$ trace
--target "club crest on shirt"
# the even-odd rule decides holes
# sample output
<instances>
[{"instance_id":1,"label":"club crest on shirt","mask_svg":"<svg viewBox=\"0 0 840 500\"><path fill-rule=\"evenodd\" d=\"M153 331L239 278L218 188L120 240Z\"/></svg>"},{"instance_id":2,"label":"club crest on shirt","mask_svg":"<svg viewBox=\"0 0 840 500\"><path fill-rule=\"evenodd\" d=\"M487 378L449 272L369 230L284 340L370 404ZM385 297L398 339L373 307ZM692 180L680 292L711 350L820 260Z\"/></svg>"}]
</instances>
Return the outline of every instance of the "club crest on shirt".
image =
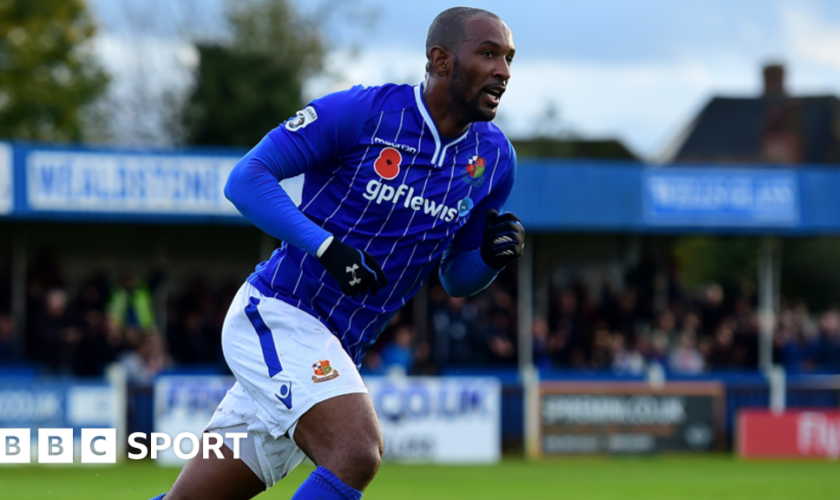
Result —
<instances>
[{"instance_id":1,"label":"club crest on shirt","mask_svg":"<svg viewBox=\"0 0 840 500\"><path fill-rule=\"evenodd\" d=\"M393 180L399 174L402 157L401 153L397 149L390 147L386 147L381 152L374 164L374 168L378 175L384 179L389 180Z\"/></svg>"},{"instance_id":2,"label":"club crest on shirt","mask_svg":"<svg viewBox=\"0 0 840 500\"><path fill-rule=\"evenodd\" d=\"M485 170L485 159L476 155L469 159L461 178L465 182L476 187L481 186L485 180L484 176Z\"/></svg>"},{"instance_id":3,"label":"club crest on shirt","mask_svg":"<svg viewBox=\"0 0 840 500\"><path fill-rule=\"evenodd\" d=\"M313 364L312 366L314 373L311 380L315 383L320 383L335 379L339 376L339 372L332 367L329 360L322 360Z\"/></svg>"},{"instance_id":4,"label":"club crest on shirt","mask_svg":"<svg viewBox=\"0 0 840 500\"><path fill-rule=\"evenodd\" d=\"M288 120L285 124L286 129L293 132L303 128L317 120L318 116L315 110L311 105L302 110L298 111L295 117Z\"/></svg>"}]
</instances>

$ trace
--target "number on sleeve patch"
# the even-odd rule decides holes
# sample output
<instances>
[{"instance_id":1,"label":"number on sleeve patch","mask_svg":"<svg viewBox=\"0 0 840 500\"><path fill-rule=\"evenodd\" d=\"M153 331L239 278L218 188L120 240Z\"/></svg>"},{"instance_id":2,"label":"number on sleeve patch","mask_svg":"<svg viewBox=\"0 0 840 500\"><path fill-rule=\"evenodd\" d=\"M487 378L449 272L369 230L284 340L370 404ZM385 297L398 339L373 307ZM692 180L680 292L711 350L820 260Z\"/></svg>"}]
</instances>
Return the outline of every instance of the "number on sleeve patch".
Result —
<instances>
[{"instance_id":1,"label":"number on sleeve patch","mask_svg":"<svg viewBox=\"0 0 840 500\"><path fill-rule=\"evenodd\" d=\"M286 121L285 126L286 129L293 132L303 128L317 120L318 116L315 110L312 106L309 106L304 109L297 112L296 116Z\"/></svg>"}]
</instances>

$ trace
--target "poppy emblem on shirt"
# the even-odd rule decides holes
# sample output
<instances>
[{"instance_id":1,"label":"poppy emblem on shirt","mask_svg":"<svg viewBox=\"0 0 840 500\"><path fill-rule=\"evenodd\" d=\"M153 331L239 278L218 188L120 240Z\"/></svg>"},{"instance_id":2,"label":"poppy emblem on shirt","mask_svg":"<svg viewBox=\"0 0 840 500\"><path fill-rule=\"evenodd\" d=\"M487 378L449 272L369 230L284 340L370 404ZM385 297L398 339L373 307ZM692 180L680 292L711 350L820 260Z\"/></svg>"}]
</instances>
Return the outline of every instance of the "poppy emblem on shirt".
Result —
<instances>
[{"instance_id":1,"label":"poppy emblem on shirt","mask_svg":"<svg viewBox=\"0 0 840 500\"><path fill-rule=\"evenodd\" d=\"M388 147L383 149L374 164L374 168L379 176L387 180L392 180L397 177L400 171L400 166L402 159L401 153L395 148Z\"/></svg>"}]
</instances>

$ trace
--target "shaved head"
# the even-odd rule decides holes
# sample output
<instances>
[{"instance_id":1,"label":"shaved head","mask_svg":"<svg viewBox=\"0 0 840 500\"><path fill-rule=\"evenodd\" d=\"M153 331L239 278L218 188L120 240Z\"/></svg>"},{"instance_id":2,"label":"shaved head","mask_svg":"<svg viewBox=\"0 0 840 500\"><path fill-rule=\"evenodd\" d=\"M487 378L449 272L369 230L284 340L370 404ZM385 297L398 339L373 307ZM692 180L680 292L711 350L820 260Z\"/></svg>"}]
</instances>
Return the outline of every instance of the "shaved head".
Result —
<instances>
[{"instance_id":1,"label":"shaved head","mask_svg":"<svg viewBox=\"0 0 840 500\"><path fill-rule=\"evenodd\" d=\"M471 123L493 120L511 75L511 66L516 52L510 28L494 13L481 9L462 7L455 7L444 11L435 18L429 29L426 44L426 77L423 88L424 95L433 102L435 120L449 120L447 130L456 136L462 134Z\"/></svg>"},{"instance_id":2,"label":"shaved head","mask_svg":"<svg viewBox=\"0 0 840 500\"><path fill-rule=\"evenodd\" d=\"M426 42L426 52L427 60L430 59L431 49L435 46L439 46L451 52L455 51L464 38L465 30L465 22L469 19L479 16L485 16L499 20L501 19L495 14L486 10L467 7L454 7L441 12L434 20L431 25L428 32ZM430 66L427 63L427 72Z\"/></svg>"}]
</instances>

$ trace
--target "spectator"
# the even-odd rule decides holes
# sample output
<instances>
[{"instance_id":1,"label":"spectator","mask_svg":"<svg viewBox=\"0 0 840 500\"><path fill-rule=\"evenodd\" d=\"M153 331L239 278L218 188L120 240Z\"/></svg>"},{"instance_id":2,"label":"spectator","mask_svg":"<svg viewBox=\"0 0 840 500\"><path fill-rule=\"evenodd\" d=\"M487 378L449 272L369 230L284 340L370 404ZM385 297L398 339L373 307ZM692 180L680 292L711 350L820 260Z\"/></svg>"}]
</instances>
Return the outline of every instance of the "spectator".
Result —
<instances>
[{"instance_id":1,"label":"spectator","mask_svg":"<svg viewBox=\"0 0 840 500\"><path fill-rule=\"evenodd\" d=\"M780 325L774 336L774 358L781 361L787 373L794 374L799 373L802 369L804 364L805 354L803 347L796 331L788 327Z\"/></svg>"},{"instance_id":2,"label":"spectator","mask_svg":"<svg viewBox=\"0 0 840 500\"><path fill-rule=\"evenodd\" d=\"M489 322L482 322L483 326L478 328L477 334L485 343L485 353L482 361L497 366L511 365L516 363L516 350L510 335L510 319L509 312L498 309L493 311Z\"/></svg>"},{"instance_id":3,"label":"spectator","mask_svg":"<svg viewBox=\"0 0 840 500\"><path fill-rule=\"evenodd\" d=\"M212 339L215 337L212 324L208 323L207 319L200 311L195 310L186 312L183 323L177 330L170 332L170 346L173 357L178 364L191 365L209 365L215 363L216 346L212 344Z\"/></svg>"},{"instance_id":4,"label":"spectator","mask_svg":"<svg viewBox=\"0 0 840 500\"><path fill-rule=\"evenodd\" d=\"M533 322L534 364L539 368L544 369L550 368L551 364L550 353L549 355L548 344L550 333L548 323L544 317L540 316L535 316Z\"/></svg>"},{"instance_id":5,"label":"spectator","mask_svg":"<svg viewBox=\"0 0 840 500\"><path fill-rule=\"evenodd\" d=\"M703 372L705 365L703 358L696 346L696 336L693 330L687 329L681 333L677 347L670 353L669 362L670 369L676 373L683 374L698 374Z\"/></svg>"},{"instance_id":6,"label":"spectator","mask_svg":"<svg viewBox=\"0 0 840 500\"><path fill-rule=\"evenodd\" d=\"M114 328L109 329L108 320L104 312L109 290L107 279L103 274L99 274L85 281L75 305L75 310L79 315L82 334L77 354L74 360L74 374L81 376L103 376L106 365L115 360L116 356L122 345L122 336L118 330Z\"/></svg>"},{"instance_id":7,"label":"spectator","mask_svg":"<svg viewBox=\"0 0 840 500\"><path fill-rule=\"evenodd\" d=\"M706 287L704 299L700 309L701 314L702 334L709 335L717 331L724 317L724 306L723 308L724 292L722 286L716 283L714 283Z\"/></svg>"},{"instance_id":8,"label":"spectator","mask_svg":"<svg viewBox=\"0 0 840 500\"><path fill-rule=\"evenodd\" d=\"M586 339L585 332L586 328L585 319L581 313L578 295L572 289L563 289L556 299L557 308L552 329L553 333L549 342L549 350L552 354L555 365L576 367L585 362Z\"/></svg>"},{"instance_id":9,"label":"spectator","mask_svg":"<svg viewBox=\"0 0 840 500\"><path fill-rule=\"evenodd\" d=\"M670 311L665 311L658 316L656 326L651 333L650 344L647 355L647 360L665 366L670 347L677 338L676 325L676 316Z\"/></svg>"},{"instance_id":10,"label":"spectator","mask_svg":"<svg viewBox=\"0 0 840 500\"><path fill-rule=\"evenodd\" d=\"M448 364L458 366L470 365L476 357L474 348L476 343L475 332L475 323L477 319L478 309L474 302L469 302L463 297L447 297L442 306L438 306L432 317L432 324L435 335L435 361L440 365Z\"/></svg>"},{"instance_id":11,"label":"spectator","mask_svg":"<svg viewBox=\"0 0 840 500\"><path fill-rule=\"evenodd\" d=\"M411 325L403 324L396 329L393 340L382 349L381 358L382 369L386 372L391 373L407 374L411 372L413 365L413 354L411 346L413 335L413 331Z\"/></svg>"},{"instance_id":12,"label":"spectator","mask_svg":"<svg viewBox=\"0 0 840 500\"><path fill-rule=\"evenodd\" d=\"M591 358L591 367L595 369L605 369L611 366L612 362L612 336L605 321L596 324Z\"/></svg>"},{"instance_id":13,"label":"spectator","mask_svg":"<svg viewBox=\"0 0 840 500\"><path fill-rule=\"evenodd\" d=\"M612 368L616 373L638 375L644 373L646 363L643 356L636 350L626 350L626 338L621 332L617 332L612 335L611 341L612 359Z\"/></svg>"},{"instance_id":14,"label":"spectator","mask_svg":"<svg viewBox=\"0 0 840 500\"><path fill-rule=\"evenodd\" d=\"M725 321L719 325L715 333L714 339L709 357L709 364L712 369L728 369L733 367L732 352L732 348L734 340L734 332L731 322Z\"/></svg>"},{"instance_id":15,"label":"spectator","mask_svg":"<svg viewBox=\"0 0 840 500\"><path fill-rule=\"evenodd\" d=\"M820 321L820 325L818 337L809 346L806 350L808 358L808 368L812 370L823 368L830 370L840 370L840 313L835 310L829 310L823 314Z\"/></svg>"},{"instance_id":16,"label":"spectator","mask_svg":"<svg viewBox=\"0 0 840 500\"><path fill-rule=\"evenodd\" d=\"M134 273L127 271L122 276L119 285L113 290L107 306L107 312L109 319L115 323L119 328L128 328L133 327L143 334L151 332L155 325L154 302L152 294L148 286L136 277Z\"/></svg>"},{"instance_id":17,"label":"spectator","mask_svg":"<svg viewBox=\"0 0 840 500\"><path fill-rule=\"evenodd\" d=\"M155 376L169 364L166 354L165 343L161 335L155 332L142 337L141 344L137 350L127 351L123 353L120 362L126 371L127 379L130 384L145 386L151 385Z\"/></svg>"},{"instance_id":18,"label":"spectator","mask_svg":"<svg viewBox=\"0 0 840 500\"><path fill-rule=\"evenodd\" d=\"M52 372L59 374L71 374L75 355L82 336L78 321L68 309L68 301L66 291L59 289L52 289L45 295L44 314L38 318L35 327L35 331L39 348L37 359L47 365Z\"/></svg>"},{"instance_id":19,"label":"spectator","mask_svg":"<svg viewBox=\"0 0 840 500\"><path fill-rule=\"evenodd\" d=\"M36 252L27 271L26 288L26 313L25 322L26 326L25 337L26 354L29 359L38 362L45 362L45 347L42 343L38 328L44 315L45 298L48 291L54 289L61 289L66 285L56 253L51 248L42 248Z\"/></svg>"},{"instance_id":20,"label":"spectator","mask_svg":"<svg viewBox=\"0 0 840 500\"><path fill-rule=\"evenodd\" d=\"M8 366L17 364L20 360L16 343L12 318L10 313L6 312L0 312L0 366Z\"/></svg>"}]
</instances>

